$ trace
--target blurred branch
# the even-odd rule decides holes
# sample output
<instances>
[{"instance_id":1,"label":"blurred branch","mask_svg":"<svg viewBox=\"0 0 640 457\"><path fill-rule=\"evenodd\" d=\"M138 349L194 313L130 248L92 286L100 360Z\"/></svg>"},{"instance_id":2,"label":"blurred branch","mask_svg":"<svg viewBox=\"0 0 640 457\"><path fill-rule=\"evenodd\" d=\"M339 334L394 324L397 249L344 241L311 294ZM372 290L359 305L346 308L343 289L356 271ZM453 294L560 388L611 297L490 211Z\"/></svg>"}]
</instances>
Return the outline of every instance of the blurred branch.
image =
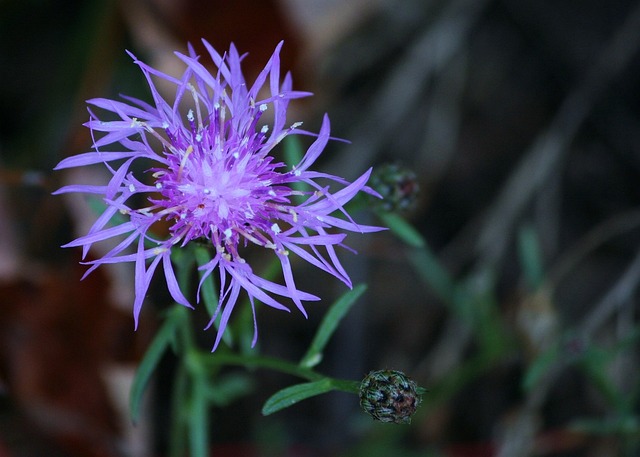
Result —
<instances>
[{"instance_id":1,"label":"blurred branch","mask_svg":"<svg viewBox=\"0 0 640 457\"><path fill-rule=\"evenodd\" d=\"M479 265L494 264L504 256L508 240L517 218L531 197L544 184L551 173L567 154L570 143L602 91L629 62L640 46L640 3L638 3L604 49L596 63L586 76L584 82L568 95L547 130L538 137L507 182L489 213L480 235L477 247L480 252ZM528 395L519 414L506 430L500 441L498 457L515 457L532 455L539 410L567 361L559 361ZM591 331L619 305L621 296L629 294L631 282L637 283L640 272L640 254L638 254L624 275L580 326L585 333Z\"/></svg>"},{"instance_id":2,"label":"blurred branch","mask_svg":"<svg viewBox=\"0 0 640 457\"><path fill-rule=\"evenodd\" d=\"M394 132L402 131L402 122L422 99L420 95L425 89L430 78L444 70L449 61L465 47L469 32L490 0L459 0L448 3L429 26L424 27L405 49L385 79L366 109L361 109L358 120L347 135L352 142L349 148L349 154L338 154L332 168L340 170L363 170L370 164L387 138L394 136Z\"/></svg>"},{"instance_id":3,"label":"blurred branch","mask_svg":"<svg viewBox=\"0 0 640 457\"><path fill-rule=\"evenodd\" d=\"M551 174L567 155L571 142L602 92L625 67L636 54L640 45L640 5L628 15L627 19L604 48L595 64L587 74L583 82L566 97L546 131L538 136L505 184L488 213L481 229L476 248L480 255L479 265L496 265L506 253L507 242L513 234L513 228L519 216L531 198L547 181Z\"/></svg>"},{"instance_id":4,"label":"blurred branch","mask_svg":"<svg viewBox=\"0 0 640 457\"><path fill-rule=\"evenodd\" d=\"M640 209L637 209L619 214L614 217L607 220L596 226L586 234L570 249L560 258L547 274L545 287L553 292L562 280L589 254L600 246L614 237L640 227Z\"/></svg>"},{"instance_id":5,"label":"blurred branch","mask_svg":"<svg viewBox=\"0 0 640 457\"><path fill-rule=\"evenodd\" d=\"M629 302L638 286L640 279L640 253L639 251L624 273L599 302L588 308L593 310L584 318L579 327L579 333L585 338L592 334L624 304Z\"/></svg>"}]
</instances>

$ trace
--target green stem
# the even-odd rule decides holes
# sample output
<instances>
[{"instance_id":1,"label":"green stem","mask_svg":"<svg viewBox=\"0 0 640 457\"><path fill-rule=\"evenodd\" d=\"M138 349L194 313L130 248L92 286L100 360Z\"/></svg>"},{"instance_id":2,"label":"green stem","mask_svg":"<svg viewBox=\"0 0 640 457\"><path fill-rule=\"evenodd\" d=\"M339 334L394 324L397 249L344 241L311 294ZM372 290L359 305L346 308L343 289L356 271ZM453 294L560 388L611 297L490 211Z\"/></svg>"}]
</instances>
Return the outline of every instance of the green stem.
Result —
<instances>
[{"instance_id":1,"label":"green stem","mask_svg":"<svg viewBox=\"0 0 640 457\"><path fill-rule=\"evenodd\" d=\"M331 384L335 391L336 390L342 391L348 393L359 394L361 382L359 381L333 379L332 379L331 380Z\"/></svg>"},{"instance_id":2,"label":"green stem","mask_svg":"<svg viewBox=\"0 0 640 457\"><path fill-rule=\"evenodd\" d=\"M186 420L188 413L184 408L187 402L189 385L188 374L185 365L181 363L178 367L175 375L172 396L172 419L170 428L169 457L182 457L186 448L185 435L187 425Z\"/></svg>"},{"instance_id":3,"label":"green stem","mask_svg":"<svg viewBox=\"0 0 640 457\"><path fill-rule=\"evenodd\" d=\"M207 393L207 379L205 374L201 372L199 373L192 373L193 379L188 421L188 428L189 442L191 453L191 457L206 457L208 454L208 427L209 425Z\"/></svg>"},{"instance_id":4,"label":"green stem","mask_svg":"<svg viewBox=\"0 0 640 457\"><path fill-rule=\"evenodd\" d=\"M174 399L174 409L180 413L174 417L173 450L177 454L180 450L179 443L184 454L184 438L186 434L190 457L206 457L209 453L209 403L207 397L207 384L209 380L208 374L197 355L198 351L192 323L186 308L176 304L178 347L179 366L176 375L176 387L180 392ZM197 256L191 251L184 252L177 250L173 259L176 266L176 272L178 283L185 290L189 290L191 282L191 273Z\"/></svg>"},{"instance_id":5,"label":"green stem","mask_svg":"<svg viewBox=\"0 0 640 457\"><path fill-rule=\"evenodd\" d=\"M241 355L232 353L216 352L215 354L203 353L198 353L198 363L209 368L217 367L221 365L231 365L258 368L266 368L283 373L288 374L312 381L322 380L327 377L314 371L296 364L279 359L270 357L249 355Z\"/></svg>"}]
</instances>

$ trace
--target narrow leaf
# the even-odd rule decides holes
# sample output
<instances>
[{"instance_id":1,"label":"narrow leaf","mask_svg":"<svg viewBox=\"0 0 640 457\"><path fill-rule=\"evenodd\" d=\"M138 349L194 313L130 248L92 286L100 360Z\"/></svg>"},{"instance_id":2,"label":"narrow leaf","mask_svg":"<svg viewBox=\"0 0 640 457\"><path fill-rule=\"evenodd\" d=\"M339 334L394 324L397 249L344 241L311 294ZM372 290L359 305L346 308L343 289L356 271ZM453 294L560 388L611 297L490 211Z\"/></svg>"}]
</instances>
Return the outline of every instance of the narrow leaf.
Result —
<instances>
[{"instance_id":1,"label":"narrow leaf","mask_svg":"<svg viewBox=\"0 0 640 457\"><path fill-rule=\"evenodd\" d=\"M524 391L529 392L537 386L539 382L549 371L554 363L558 360L560 353L558 345L555 345L546 351L540 354L532 361L524 374L522 382Z\"/></svg>"},{"instance_id":2,"label":"narrow leaf","mask_svg":"<svg viewBox=\"0 0 640 457\"><path fill-rule=\"evenodd\" d=\"M266 416L291 406L302 400L328 392L335 389L329 377L321 380L317 381L294 385L281 390L276 393L266 401L262 409L262 414Z\"/></svg>"},{"instance_id":3,"label":"narrow leaf","mask_svg":"<svg viewBox=\"0 0 640 457\"><path fill-rule=\"evenodd\" d=\"M420 248L424 247L425 243L424 239L420 233L407 221L403 217L396 213L385 212L379 211L377 214L386 226L401 240L410 246Z\"/></svg>"},{"instance_id":4,"label":"narrow leaf","mask_svg":"<svg viewBox=\"0 0 640 457\"><path fill-rule=\"evenodd\" d=\"M360 284L344 294L333 304L325 315L313 339L307 352L300 361L300 366L311 368L321 362L322 356L322 352L341 321L355 302L366 290L366 285Z\"/></svg>"},{"instance_id":5,"label":"narrow leaf","mask_svg":"<svg viewBox=\"0 0 640 457\"><path fill-rule=\"evenodd\" d=\"M525 278L532 290L536 290L541 284L544 278L544 273L541 248L537 234L532 226L526 226L520 229L518 236L518 249L521 263Z\"/></svg>"},{"instance_id":6,"label":"narrow leaf","mask_svg":"<svg viewBox=\"0 0 640 457\"><path fill-rule=\"evenodd\" d=\"M167 317L151 343L146 353L139 366L132 384L130 395L130 408L132 420L135 424L138 421L143 394L153 371L155 370L162 356L167 348L172 342L176 328L177 321L170 313Z\"/></svg>"}]
</instances>

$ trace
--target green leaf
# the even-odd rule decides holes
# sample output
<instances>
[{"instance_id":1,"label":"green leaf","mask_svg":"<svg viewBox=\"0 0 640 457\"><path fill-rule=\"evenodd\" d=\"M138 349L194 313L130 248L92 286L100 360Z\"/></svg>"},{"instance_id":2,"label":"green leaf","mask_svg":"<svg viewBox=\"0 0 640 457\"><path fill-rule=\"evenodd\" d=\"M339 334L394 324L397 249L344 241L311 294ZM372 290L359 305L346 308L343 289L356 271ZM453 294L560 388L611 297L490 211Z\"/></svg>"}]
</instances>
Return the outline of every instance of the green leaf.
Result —
<instances>
[{"instance_id":1,"label":"green leaf","mask_svg":"<svg viewBox=\"0 0 640 457\"><path fill-rule=\"evenodd\" d=\"M277 392L266 401L262 409L262 414L266 416L291 406L305 399L334 390L333 382L329 377L318 381L299 384L288 387Z\"/></svg>"},{"instance_id":2,"label":"green leaf","mask_svg":"<svg viewBox=\"0 0 640 457\"><path fill-rule=\"evenodd\" d=\"M518 248L520 260L527 283L534 291L542 284L544 277L542 254L538 237L533 227L526 226L520 229L518 236Z\"/></svg>"},{"instance_id":3,"label":"green leaf","mask_svg":"<svg viewBox=\"0 0 640 457\"><path fill-rule=\"evenodd\" d=\"M167 348L172 343L178 322L170 312L162 326L156 334L139 366L132 384L130 395L130 409L132 420L135 424L138 421L143 394L153 371L154 371Z\"/></svg>"},{"instance_id":4,"label":"green leaf","mask_svg":"<svg viewBox=\"0 0 640 457\"><path fill-rule=\"evenodd\" d=\"M214 404L219 407L227 406L236 400L250 393L255 387L253 380L247 373L230 373L219 377L214 382L210 382L207 387L207 398Z\"/></svg>"},{"instance_id":5,"label":"green leaf","mask_svg":"<svg viewBox=\"0 0 640 457\"><path fill-rule=\"evenodd\" d=\"M554 345L554 346L538 355L530 364L523 377L522 383L524 391L528 392L535 388L538 384L538 383L551 368L554 363L558 360L560 353L559 345Z\"/></svg>"},{"instance_id":6,"label":"green leaf","mask_svg":"<svg viewBox=\"0 0 640 457\"><path fill-rule=\"evenodd\" d=\"M322 361L322 353L326 345L341 321L355 302L366 290L366 285L360 284L344 294L331 306L325 315L313 339L307 352L300 361L300 366L311 368Z\"/></svg>"},{"instance_id":7,"label":"green leaf","mask_svg":"<svg viewBox=\"0 0 640 457\"><path fill-rule=\"evenodd\" d=\"M377 214L386 226L400 239L407 244L413 247L421 248L425 246L425 241L421 234L407 221L403 217L396 213L379 211Z\"/></svg>"},{"instance_id":8,"label":"green leaf","mask_svg":"<svg viewBox=\"0 0 640 457\"><path fill-rule=\"evenodd\" d=\"M458 313L464 308L464 302L473 301L462 288L457 286L453 278L445 268L435 254L426 244L422 248L413 250L409 254L409 259L413 265L415 271L419 276L436 294L444 303L455 308Z\"/></svg>"}]
</instances>

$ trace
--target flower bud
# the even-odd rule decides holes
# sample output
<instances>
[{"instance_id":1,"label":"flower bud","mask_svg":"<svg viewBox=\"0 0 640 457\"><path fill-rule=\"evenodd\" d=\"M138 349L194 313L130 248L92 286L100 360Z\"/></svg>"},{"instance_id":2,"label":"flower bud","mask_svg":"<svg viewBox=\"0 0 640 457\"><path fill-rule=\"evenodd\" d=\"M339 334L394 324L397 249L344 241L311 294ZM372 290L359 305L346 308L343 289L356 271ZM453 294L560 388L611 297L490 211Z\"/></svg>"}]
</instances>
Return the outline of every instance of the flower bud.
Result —
<instances>
[{"instance_id":1,"label":"flower bud","mask_svg":"<svg viewBox=\"0 0 640 457\"><path fill-rule=\"evenodd\" d=\"M361 407L376 420L383 422L392 422L398 424L409 424L412 416L415 412L421 401L417 385L402 372L391 370L377 370L369 373L361 382L359 395Z\"/></svg>"},{"instance_id":2,"label":"flower bud","mask_svg":"<svg viewBox=\"0 0 640 457\"><path fill-rule=\"evenodd\" d=\"M415 204L419 190L417 179L415 173L409 169L395 163L387 163L375 168L369 184L372 188L382 195L383 200L375 200L374 204L380 207L385 211L405 211L411 209Z\"/></svg>"}]
</instances>

